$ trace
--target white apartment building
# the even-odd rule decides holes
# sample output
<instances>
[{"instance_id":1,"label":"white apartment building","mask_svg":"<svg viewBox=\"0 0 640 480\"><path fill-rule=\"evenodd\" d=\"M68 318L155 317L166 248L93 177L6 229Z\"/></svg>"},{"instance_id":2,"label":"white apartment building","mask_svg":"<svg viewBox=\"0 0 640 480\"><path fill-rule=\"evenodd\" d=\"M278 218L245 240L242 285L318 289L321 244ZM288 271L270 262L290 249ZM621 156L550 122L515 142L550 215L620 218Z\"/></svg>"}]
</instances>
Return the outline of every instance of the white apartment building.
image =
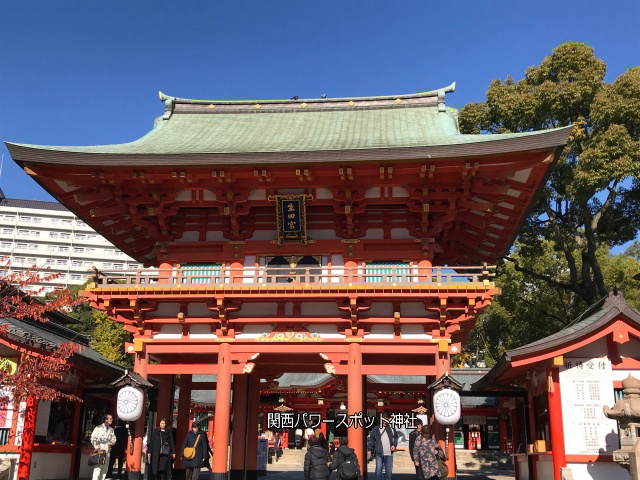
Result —
<instances>
[{"instance_id":1,"label":"white apartment building","mask_svg":"<svg viewBox=\"0 0 640 480\"><path fill-rule=\"evenodd\" d=\"M10 257L10 268L18 270L36 265L42 269L50 268L50 273L60 273L58 278L41 284L47 292L58 286L78 285L85 283L89 272L94 266L100 270L123 270L141 268L141 264L124 254L59 203L5 198L0 189L0 257Z\"/></svg>"}]
</instances>

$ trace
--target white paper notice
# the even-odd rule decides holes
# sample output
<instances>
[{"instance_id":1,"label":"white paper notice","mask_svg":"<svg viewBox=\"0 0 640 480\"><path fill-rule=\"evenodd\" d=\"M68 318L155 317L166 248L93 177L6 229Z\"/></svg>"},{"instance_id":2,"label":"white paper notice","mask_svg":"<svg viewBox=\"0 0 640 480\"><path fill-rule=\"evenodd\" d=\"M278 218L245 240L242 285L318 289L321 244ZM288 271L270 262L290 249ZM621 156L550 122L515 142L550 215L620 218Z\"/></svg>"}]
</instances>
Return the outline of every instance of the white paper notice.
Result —
<instances>
[{"instance_id":1,"label":"white paper notice","mask_svg":"<svg viewBox=\"0 0 640 480\"><path fill-rule=\"evenodd\" d=\"M564 358L564 365L560 367L560 382L563 422L565 441L565 454L588 455L610 454L619 447L617 422L605 417L603 410L604 405L611 407L614 403L614 389L610 359L604 358Z\"/></svg>"}]
</instances>

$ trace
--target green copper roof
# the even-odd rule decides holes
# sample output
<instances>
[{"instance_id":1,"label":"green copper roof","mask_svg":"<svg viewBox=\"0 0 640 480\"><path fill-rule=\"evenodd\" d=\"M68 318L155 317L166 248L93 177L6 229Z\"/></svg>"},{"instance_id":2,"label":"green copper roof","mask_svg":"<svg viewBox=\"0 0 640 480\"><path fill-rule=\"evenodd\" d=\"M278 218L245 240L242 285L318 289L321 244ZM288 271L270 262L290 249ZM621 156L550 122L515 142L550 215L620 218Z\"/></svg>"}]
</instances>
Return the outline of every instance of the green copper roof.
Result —
<instances>
[{"instance_id":1,"label":"green copper roof","mask_svg":"<svg viewBox=\"0 0 640 480\"><path fill-rule=\"evenodd\" d=\"M54 151L80 154L125 155L194 155L211 154L236 155L303 152L310 154L317 152L374 151L378 149L399 149L415 147L458 146L499 142L505 140L549 134L549 131L494 135L465 135L458 133L457 110L444 106L444 95L454 87L421 94L381 97L355 97L351 100L345 99L290 100L259 102L214 102L180 99L160 95L165 103L165 114L158 118L152 131L138 140L124 144L89 146L44 146L17 144L9 145L42 151ZM556 145L564 143L555 139L551 143Z\"/></svg>"}]
</instances>

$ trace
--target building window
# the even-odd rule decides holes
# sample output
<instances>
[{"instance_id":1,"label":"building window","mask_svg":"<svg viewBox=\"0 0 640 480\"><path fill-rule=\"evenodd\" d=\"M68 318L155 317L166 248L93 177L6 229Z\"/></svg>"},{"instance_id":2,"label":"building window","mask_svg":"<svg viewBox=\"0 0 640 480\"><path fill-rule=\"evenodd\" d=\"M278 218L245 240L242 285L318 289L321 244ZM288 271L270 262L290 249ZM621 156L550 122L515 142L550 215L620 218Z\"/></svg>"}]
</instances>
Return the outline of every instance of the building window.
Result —
<instances>
[{"instance_id":1,"label":"building window","mask_svg":"<svg viewBox=\"0 0 640 480\"><path fill-rule=\"evenodd\" d=\"M56 252L58 251L58 247L53 245L49 245L47 249L48 252Z\"/></svg>"},{"instance_id":2,"label":"building window","mask_svg":"<svg viewBox=\"0 0 640 480\"><path fill-rule=\"evenodd\" d=\"M25 257L15 257L14 259L14 263L18 265L22 265L25 263L26 259Z\"/></svg>"},{"instance_id":3,"label":"building window","mask_svg":"<svg viewBox=\"0 0 640 480\"><path fill-rule=\"evenodd\" d=\"M18 235L22 235L27 236L29 235L29 230L18 230Z\"/></svg>"},{"instance_id":4,"label":"building window","mask_svg":"<svg viewBox=\"0 0 640 480\"><path fill-rule=\"evenodd\" d=\"M16 246L19 249L26 249L28 248L28 244L24 243L17 243Z\"/></svg>"},{"instance_id":5,"label":"building window","mask_svg":"<svg viewBox=\"0 0 640 480\"><path fill-rule=\"evenodd\" d=\"M78 226L87 226L87 225L84 221L80 220L76 220L77 227Z\"/></svg>"},{"instance_id":6,"label":"building window","mask_svg":"<svg viewBox=\"0 0 640 480\"><path fill-rule=\"evenodd\" d=\"M69 251L69 247L64 246L60 246L62 247L59 247L59 252L66 253L70 252Z\"/></svg>"},{"instance_id":7,"label":"building window","mask_svg":"<svg viewBox=\"0 0 640 480\"><path fill-rule=\"evenodd\" d=\"M78 281L82 280L82 275L74 274L75 275L71 275L71 280L74 281Z\"/></svg>"},{"instance_id":8,"label":"building window","mask_svg":"<svg viewBox=\"0 0 640 480\"><path fill-rule=\"evenodd\" d=\"M139 268L139 264L134 263L130 263L129 265L128 263L128 268L131 269L135 269Z\"/></svg>"},{"instance_id":9,"label":"building window","mask_svg":"<svg viewBox=\"0 0 640 480\"><path fill-rule=\"evenodd\" d=\"M49 238L57 238L59 237L59 233L57 232L49 232Z\"/></svg>"},{"instance_id":10,"label":"building window","mask_svg":"<svg viewBox=\"0 0 640 480\"><path fill-rule=\"evenodd\" d=\"M39 245L37 244L29 244L29 249L32 250L37 250L39 249Z\"/></svg>"},{"instance_id":11,"label":"building window","mask_svg":"<svg viewBox=\"0 0 640 480\"><path fill-rule=\"evenodd\" d=\"M5 215L4 218L5 221L15 221L15 215Z\"/></svg>"},{"instance_id":12,"label":"building window","mask_svg":"<svg viewBox=\"0 0 640 480\"><path fill-rule=\"evenodd\" d=\"M89 261L85 262L84 261L84 266L87 267L91 267L93 266L93 262Z\"/></svg>"},{"instance_id":13,"label":"building window","mask_svg":"<svg viewBox=\"0 0 640 480\"><path fill-rule=\"evenodd\" d=\"M4 249L8 249L12 248L13 244L12 242L1 242L0 245L0 247Z\"/></svg>"},{"instance_id":14,"label":"building window","mask_svg":"<svg viewBox=\"0 0 640 480\"><path fill-rule=\"evenodd\" d=\"M6 235L8 234L10 234L8 235L13 234L14 231L15 230L6 228L2 230L2 233Z\"/></svg>"},{"instance_id":15,"label":"building window","mask_svg":"<svg viewBox=\"0 0 640 480\"><path fill-rule=\"evenodd\" d=\"M125 255L124 252L118 250L114 253L118 256L123 256Z\"/></svg>"},{"instance_id":16,"label":"building window","mask_svg":"<svg viewBox=\"0 0 640 480\"><path fill-rule=\"evenodd\" d=\"M87 235L83 234L76 234L75 237L78 240L85 240L87 239Z\"/></svg>"},{"instance_id":17,"label":"building window","mask_svg":"<svg viewBox=\"0 0 640 480\"><path fill-rule=\"evenodd\" d=\"M72 266L75 267L82 267L83 263L82 261L78 261L74 260L73 262L72 260Z\"/></svg>"},{"instance_id":18,"label":"building window","mask_svg":"<svg viewBox=\"0 0 640 480\"><path fill-rule=\"evenodd\" d=\"M33 223L40 223L42 222L42 218L38 217L33 217Z\"/></svg>"},{"instance_id":19,"label":"building window","mask_svg":"<svg viewBox=\"0 0 640 480\"><path fill-rule=\"evenodd\" d=\"M50 259L46 259L45 262L45 266L48 266L52 264L52 260Z\"/></svg>"},{"instance_id":20,"label":"building window","mask_svg":"<svg viewBox=\"0 0 640 480\"><path fill-rule=\"evenodd\" d=\"M365 270L366 275L365 280L367 282L374 283L409 282L411 281L410 272L410 267L408 262L390 261L377 261L373 262L367 263Z\"/></svg>"},{"instance_id":21,"label":"building window","mask_svg":"<svg viewBox=\"0 0 640 480\"><path fill-rule=\"evenodd\" d=\"M103 262L103 268L112 268L112 263L107 262Z\"/></svg>"},{"instance_id":22,"label":"building window","mask_svg":"<svg viewBox=\"0 0 640 480\"><path fill-rule=\"evenodd\" d=\"M83 253L85 252L85 248L81 247L74 247L73 252L76 253Z\"/></svg>"},{"instance_id":23,"label":"building window","mask_svg":"<svg viewBox=\"0 0 640 480\"><path fill-rule=\"evenodd\" d=\"M115 253L113 249L104 249L104 253L107 255L113 255Z\"/></svg>"},{"instance_id":24,"label":"building window","mask_svg":"<svg viewBox=\"0 0 640 480\"><path fill-rule=\"evenodd\" d=\"M61 220L61 225L66 226L70 226L72 225L72 221L70 220Z\"/></svg>"},{"instance_id":25,"label":"building window","mask_svg":"<svg viewBox=\"0 0 640 480\"><path fill-rule=\"evenodd\" d=\"M96 238L96 235L94 234L89 234L88 236L87 234L87 239L90 240L92 240Z\"/></svg>"},{"instance_id":26,"label":"building window","mask_svg":"<svg viewBox=\"0 0 640 480\"><path fill-rule=\"evenodd\" d=\"M87 253L95 253L96 249L94 248L88 248L87 251Z\"/></svg>"},{"instance_id":27,"label":"building window","mask_svg":"<svg viewBox=\"0 0 640 480\"><path fill-rule=\"evenodd\" d=\"M40 231L31 231L30 234L32 236L39 237L40 235Z\"/></svg>"},{"instance_id":28,"label":"building window","mask_svg":"<svg viewBox=\"0 0 640 480\"><path fill-rule=\"evenodd\" d=\"M56 218L52 218L51 221L52 224L56 225L60 224L61 220L62 219Z\"/></svg>"},{"instance_id":29,"label":"building window","mask_svg":"<svg viewBox=\"0 0 640 480\"><path fill-rule=\"evenodd\" d=\"M113 267L116 270L120 270L124 269L124 264L120 263L115 263L114 262Z\"/></svg>"},{"instance_id":30,"label":"building window","mask_svg":"<svg viewBox=\"0 0 640 480\"><path fill-rule=\"evenodd\" d=\"M28 216L21 216L20 219L20 221L27 223L30 223L32 220L32 218Z\"/></svg>"},{"instance_id":31,"label":"building window","mask_svg":"<svg viewBox=\"0 0 640 480\"><path fill-rule=\"evenodd\" d=\"M59 259L56 261L56 265L66 266L67 264L67 260Z\"/></svg>"},{"instance_id":32,"label":"building window","mask_svg":"<svg viewBox=\"0 0 640 480\"><path fill-rule=\"evenodd\" d=\"M70 239L70 234L68 233L60 233L60 238L63 239Z\"/></svg>"},{"instance_id":33,"label":"building window","mask_svg":"<svg viewBox=\"0 0 640 480\"><path fill-rule=\"evenodd\" d=\"M27 263L30 265L35 265L37 261L38 260L34 257L28 257L27 259Z\"/></svg>"},{"instance_id":34,"label":"building window","mask_svg":"<svg viewBox=\"0 0 640 480\"><path fill-rule=\"evenodd\" d=\"M59 273L58 279L61 280L66 280L67 275L65 273L61 273L60 275Z\"/></svg>"}]
</instances>

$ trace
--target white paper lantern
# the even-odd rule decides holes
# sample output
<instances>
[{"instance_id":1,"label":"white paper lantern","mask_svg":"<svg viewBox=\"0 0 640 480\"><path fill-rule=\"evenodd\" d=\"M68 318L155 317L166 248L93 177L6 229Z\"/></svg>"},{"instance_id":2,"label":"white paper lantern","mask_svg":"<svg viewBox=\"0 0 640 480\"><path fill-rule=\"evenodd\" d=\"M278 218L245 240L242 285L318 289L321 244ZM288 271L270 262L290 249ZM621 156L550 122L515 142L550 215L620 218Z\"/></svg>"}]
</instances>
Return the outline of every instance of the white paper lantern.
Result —
<instances>
[{"instance_id":1,"label":"white paper lantern","mask_svg":"<svg viewBox=\"0 0 640 480\"><path fill-rule=\"evenodd\" d=\"M445 388L435 392L433 399L433 403L435 418L438 423L442 425L454 425L459 421L461 414L461 407L460 398L458 392L449 388Z\"/></svg>"},{"instance_id":2,"label":"white paper lantern","mask_svg":"<svg viewBox=\"0 0 640 480\"><path fill-rule=\"evenodd\" d=\"M144 394L140 389L129 386L125 386L119 390L117 397L117 414L120 419L127 422L137 420L142 414L144 403Z\"/></svg>"}]
</instances>

